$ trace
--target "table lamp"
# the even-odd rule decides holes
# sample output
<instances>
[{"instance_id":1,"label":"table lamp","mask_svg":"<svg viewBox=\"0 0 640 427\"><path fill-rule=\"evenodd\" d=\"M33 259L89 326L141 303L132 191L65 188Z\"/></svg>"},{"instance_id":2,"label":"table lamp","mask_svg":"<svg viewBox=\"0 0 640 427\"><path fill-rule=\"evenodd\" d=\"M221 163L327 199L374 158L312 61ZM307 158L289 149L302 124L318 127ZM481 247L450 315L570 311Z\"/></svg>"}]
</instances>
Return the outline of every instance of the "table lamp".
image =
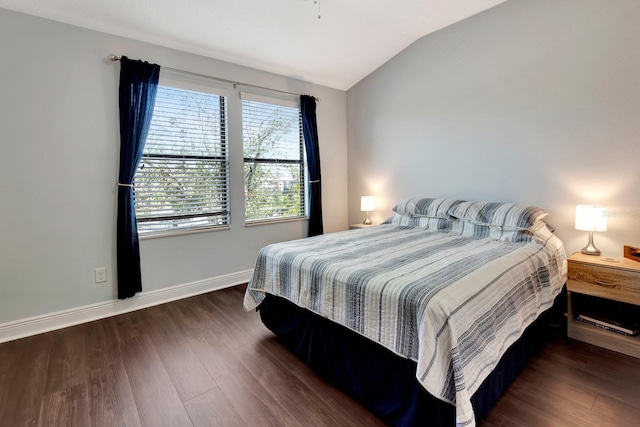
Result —
<instances>
[{"instance_id":1,"label":"table lamp","mask_svg":"<svg viewBox=\"0 0 640 427\"><path fill-rule=\"evenodd\" d=\"M367 225L371 225L372 223L369 217L369 212L374 211L375 209L375 200L373 196L362 196L361 199L361 211L367 212L366 213L366 218L363 222L363 224Z\"/></svg>"},{"instance_id":2,"label":"table lamp","mask_svg":"<svg viewBox=\"0 0 640 427\"><path fill-rule=\"evenodd\" d=\"M575 229L585 231L589 231L589 240L587 245L580 251L584 254L589 255L600 255L601 251L594 246L593 239L593 232L600 232L607 231L606 211L605 206L599 205L578 205L576 208L575 223Z\"/></svg>"}]
</instances>

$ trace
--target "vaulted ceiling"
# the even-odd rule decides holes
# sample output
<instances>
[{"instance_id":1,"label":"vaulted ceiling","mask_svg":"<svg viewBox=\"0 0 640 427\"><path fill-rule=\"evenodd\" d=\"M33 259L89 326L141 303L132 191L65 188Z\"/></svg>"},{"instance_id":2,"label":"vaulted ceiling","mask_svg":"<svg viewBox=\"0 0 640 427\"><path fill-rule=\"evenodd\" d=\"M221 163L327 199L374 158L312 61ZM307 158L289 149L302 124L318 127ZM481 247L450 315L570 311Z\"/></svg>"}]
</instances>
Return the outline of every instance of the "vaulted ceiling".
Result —
<instances>
[{"instance_id":1,"label":"vaulted ceiling","mask_svg":"<svg viewBox=\"0 0 640 427\"><path fill-rule=\"evenodd\" d=\"M292 77L339 89L346 90L419 38L506 1L500 0L179 0L0 0L0 7L112 34L126 37Z\"/></svg>"}]
</instances>

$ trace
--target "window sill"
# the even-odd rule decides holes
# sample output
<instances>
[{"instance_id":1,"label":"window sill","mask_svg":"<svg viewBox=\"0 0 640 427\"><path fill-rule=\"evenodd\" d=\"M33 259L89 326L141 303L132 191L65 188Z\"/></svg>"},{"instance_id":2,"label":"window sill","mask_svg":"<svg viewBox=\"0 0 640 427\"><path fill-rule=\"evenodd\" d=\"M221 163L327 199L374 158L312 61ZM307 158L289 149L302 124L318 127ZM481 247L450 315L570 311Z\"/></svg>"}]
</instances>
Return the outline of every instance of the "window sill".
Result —
<instances>
[{"instance_id":1,"label":"window sill","mask_svg":"<svg viewBox=\"0 0 640 427\"><path fill-rule=\"evenodd\" d=\"M308 221L308 216L301 216L303 217L284 218L259 220L248 222L245 221L245 226L248 227L258 226L272 224L290 222L304 221Z\"/></svg>"},{"instance_id":2,"label":"window sill","mask_svg":"<svg viewBox=\"0 0 640 427\"><path fill-rule=\"evenodd\" d=\"M154 232L142 235L139 234L139 240L148 240L158 238L162 238L167 237L184 235L189 234L201 233L214 231L227 230L231 228L228 224L223 226L207 227L188 229L175 230L167 231L162 231Z\"/></svg>"}]
</instances>

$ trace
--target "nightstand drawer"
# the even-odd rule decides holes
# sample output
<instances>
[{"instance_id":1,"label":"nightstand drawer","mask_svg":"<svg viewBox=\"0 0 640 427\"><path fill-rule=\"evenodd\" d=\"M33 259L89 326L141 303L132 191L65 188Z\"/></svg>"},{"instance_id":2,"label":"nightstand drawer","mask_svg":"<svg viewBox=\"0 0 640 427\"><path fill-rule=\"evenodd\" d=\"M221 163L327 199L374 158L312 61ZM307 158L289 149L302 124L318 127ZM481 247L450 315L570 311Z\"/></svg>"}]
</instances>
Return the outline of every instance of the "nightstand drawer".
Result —
<instances>
[{"instance_id":1,"label":"nightstand drawer","mask_svg":"<svg viewBox=\"0 0 640 427\"><path fill-rule=\"evenodd\" d=\"M618 293L630 293L629 298L637 298L640 302L640 263L623 258L615 262L607 261L597 257L575 253L569 259L567 265L567 278L571 281L582 282L600 287L604 290L608 289Z\"/></svg>"},{"instance_id":2,"label":"nightstand drawer","mask_svg":"<svg viewBox=\"0 0 640 427\"><path fill-rule=\"evenodd\" d=\"M568 264L568 279L589 283L625 292L637 293L640 298L640 271L633 271L607 267L599 265L593 265L570 262Z\"/></svg>"}]
</instances>

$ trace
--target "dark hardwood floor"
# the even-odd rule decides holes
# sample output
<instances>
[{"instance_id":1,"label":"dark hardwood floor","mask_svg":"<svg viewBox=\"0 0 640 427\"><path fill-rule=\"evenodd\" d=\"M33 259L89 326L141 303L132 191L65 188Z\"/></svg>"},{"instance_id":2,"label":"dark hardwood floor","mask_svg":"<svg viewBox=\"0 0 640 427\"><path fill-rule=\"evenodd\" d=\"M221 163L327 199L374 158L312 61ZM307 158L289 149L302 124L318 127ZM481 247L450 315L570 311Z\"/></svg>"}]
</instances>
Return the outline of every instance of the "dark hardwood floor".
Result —
<instances>
[{"instance_id":1,"label":"dark hardwood floor","mask_svg":"<svg viewBox=\"0 0 640 427\"><path fill-rule=\"evenodd\" d=\"M261 323L258 314L243 312L241 305L244 287L234 287L86 324L6 343L0 345L0 426L265 426L379 426L384 425L357 403L319 378L285 349ZM585 344L560 338L548 344L528 365L480 425L486 427L511 426L640 426L640 361Z\"/></svg>"}]
</instances>

